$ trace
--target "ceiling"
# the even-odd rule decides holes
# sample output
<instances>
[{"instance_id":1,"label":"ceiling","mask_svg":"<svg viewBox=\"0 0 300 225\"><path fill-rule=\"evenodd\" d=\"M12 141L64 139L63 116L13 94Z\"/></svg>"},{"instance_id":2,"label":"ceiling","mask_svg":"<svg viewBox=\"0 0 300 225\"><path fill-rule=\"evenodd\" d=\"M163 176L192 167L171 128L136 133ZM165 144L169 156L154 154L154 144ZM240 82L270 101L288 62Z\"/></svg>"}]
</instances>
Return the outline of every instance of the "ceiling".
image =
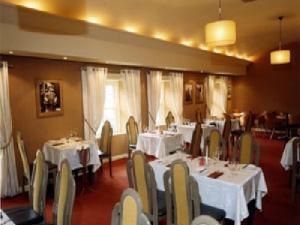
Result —
<instances>
[{"instance_id":1,"label":"ceiling","mask_svg":"<svg viewBox=\"0 0 300 225\"><path fill-rule=\"evenodd\" d=\"M107 27L120 30L124 30L145 36L162 39L168 41L183 44L195 48L207 49L204 42L204 27L206 23L216 20L218 17L218 0L110 0L4 0L0 0L2 2L27 7L72 19L89 21ZM237 42L232 46L209 50L245 58L249 60L254 60L261 54L277 47L278 43L279 24L276 18L281 15L285 17L283 23L283 44L300 41L300 32L294 32L300 28L300 0L259 0L251 1L246 3L241 0L223 0L222 4L223 18L236 20L237 26Z\"/></svg>"}]
</instances>

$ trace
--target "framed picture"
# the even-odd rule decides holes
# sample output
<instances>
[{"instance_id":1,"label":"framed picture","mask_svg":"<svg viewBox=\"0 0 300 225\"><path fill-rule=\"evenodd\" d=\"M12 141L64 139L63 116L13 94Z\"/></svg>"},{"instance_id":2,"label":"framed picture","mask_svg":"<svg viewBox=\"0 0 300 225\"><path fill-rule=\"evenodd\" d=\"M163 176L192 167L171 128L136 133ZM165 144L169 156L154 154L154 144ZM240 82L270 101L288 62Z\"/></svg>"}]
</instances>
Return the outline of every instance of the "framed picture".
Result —
<instances>
[{"instance_id":1,"label":"framed picture","mask_svg":"<svg viewBox=\"0 0 300 225\"><path fill-rule=\"evenodd\" d=\"M231 99L232 95L232 84L231 79L229 79L227 85L227 99Z\"/></svg>"},{"instance_id":2,"label":"framed picture","mask_svg":"<svg viewBox=\"0 0 300 225\"><path fill-rule=\"evenodd\" d=\"M201 83L196 83L195 86L195 103L198 104L203 103L204 101L204 85Z\"/></svg>"},{"instance_id":3,"label":"framed picture","mask_svg":"<svg viewBox=\"0 0 300 225\"><path fill-rule=\"evenodd\" d=\"M193 88L193 84L191 83L185 83L184 88L184 103L187 104L192 104L193 102L193 92L194 92Z\"/></svg>"},{"instance_id":4,"label":"framed picture","mask_svg":"<svg viewBox=\"0 0 300 225\"><path fill-rule=\"evenodd\" d=\"M63 90L62 83L60 80L37 80L36 83L36 104L37 116L39 117L43 117L56 116L63 115L63 103L62 94Z\"/></svg>"}]
</instances>

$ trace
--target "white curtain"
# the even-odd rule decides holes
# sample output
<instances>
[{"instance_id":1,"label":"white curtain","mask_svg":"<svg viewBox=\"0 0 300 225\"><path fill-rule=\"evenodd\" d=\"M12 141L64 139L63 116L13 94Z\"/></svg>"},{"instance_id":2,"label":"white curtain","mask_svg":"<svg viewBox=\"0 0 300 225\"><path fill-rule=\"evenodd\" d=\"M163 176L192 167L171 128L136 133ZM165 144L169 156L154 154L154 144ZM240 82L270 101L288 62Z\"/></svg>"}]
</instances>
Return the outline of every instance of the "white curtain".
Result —
<instances>
[{"instance_id":1,"label":"white curtain","mask_svg":"<svg viewBox=\"0 0 300 225\"><path fill-rule=\"evenodd\" d=\"M19 189L18 185L18 181L16 167L14 148L12 133L12 122L9 95L8 69L7 62L0 63L0 126L0 193L1 197L13 196L17 194Z\"/></svg>"},{"instance_id":2,"label":"white curtain","mask_svg":"<svg viewBox=\"0 0 300 225\"><path fill-rule=\"evenodd\" d=\"M126 97L128 104L128 112L130 116L134 116L135 119L138 125L140 130L141 130L141 92L140 75L140 71L138 70L129 70L125 69L127 70L121 70L121 75L124 81L125 91Z\"/></svg>"},{"instance_id":3,"label":"white curtain","mask_svg":"<svg viewBox=\"0 0 300 225\"><path fill-rule=\"evenodd\" d=\"M157 116L157 115L159 108L160 97L161 93L162 77L162 72L160 71L150 71L150 72L147 76L147 86L148 104L148 108L149 126L149 130L154 130L155 128L155 123Z\"/></svg>"},{"instance_id":4,"label":"white curtain","mask_svg":"<svg viewBox=\"0 0 300 225\"><path fill-rule=\"evenodd\" d=\"M178 73L172 72L168 75L170 75L170 82L171 102L171 110L175 118L175 122L178 124L182 124L183 114L183 75L182 73Z\"/></svg>"},{"instance_id":5,"label":"white curtain","mask_svg":"<svg viewBox=\"0 0 300 225\"><path fill-rule=\"evenodd\" d=\"M86 140L96 140L96 132L97 132L103 117L103 112L105 100L105 87L107 76L107 68L92 67L88 66L86 69L82 69L81 73L82 83L83 101L84 123L84 136Z\"/></svg>"},{"instance_id":6,"label":"white curtain","mask_svg":"<svg viewBox=\"0 0 300 225\"><path fill-rule=\"evenodd\" d=\"M226 113L227 109L227 95L228 91L227 82L227 77L219 76L212 76L212 75L207 78L206 83L206 98L208 114L209 116L222 117L223 117L223 113Z\"/></svg>"}]
</instances>

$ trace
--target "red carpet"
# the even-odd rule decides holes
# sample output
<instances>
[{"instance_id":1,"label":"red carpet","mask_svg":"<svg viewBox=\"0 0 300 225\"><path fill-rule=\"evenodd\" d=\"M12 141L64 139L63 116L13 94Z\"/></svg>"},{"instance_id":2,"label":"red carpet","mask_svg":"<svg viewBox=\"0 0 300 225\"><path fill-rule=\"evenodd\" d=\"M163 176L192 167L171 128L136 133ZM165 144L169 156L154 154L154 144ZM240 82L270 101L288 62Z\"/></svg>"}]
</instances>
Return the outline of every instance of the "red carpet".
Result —
<instances>
[{"instance_id":1,"label":"red carpet","mask_svg":"<svg viewBox=\"0 0 300 225\"><path fill-rule=\"evenodd\" d=\"M289 173L283 170L280 164L280 161L284 145L281 141L271 140L273 141L259 139L261 154L261 165L263 169L269 190L268 194L263 199L263 212L256 211L254 221L254 225L300 225L300 193L298 193L296 203L291 203L291 194L288 182ZM114 205L119 199L122 192L128 185L126 171L126 160L120 160L113 163L113 178L110 178L107 165L105 165L103 173L98 173L93 186L94 191L88 191L76 197L73 215L73 225L110 225L111 215L112 209ZM27 199L25 195L21 195L14 198L2 200L3 208L27 204ZM50 222L52 215L52 205L50 199L47 202L47 221Z\"/></svg>"}]
</instances>

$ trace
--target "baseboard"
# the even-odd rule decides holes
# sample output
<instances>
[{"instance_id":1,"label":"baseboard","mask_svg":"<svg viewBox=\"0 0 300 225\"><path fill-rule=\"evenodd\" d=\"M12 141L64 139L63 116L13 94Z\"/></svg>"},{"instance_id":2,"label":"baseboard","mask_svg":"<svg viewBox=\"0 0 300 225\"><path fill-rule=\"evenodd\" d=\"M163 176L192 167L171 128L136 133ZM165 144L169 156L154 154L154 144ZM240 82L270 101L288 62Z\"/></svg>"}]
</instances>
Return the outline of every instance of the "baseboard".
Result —
<instances>
[{"instance_id":1,"label":"baseboard","mask_svg":"<svg viewBox=\"0 0 300 225\"><path fill-rule=\"evenodd\" d=\"M115 161L121 159L128 158L128 154L126 153L122 154L120 154L118 155L112 156L112 161ZM108 161L108 159L104 159L103 162L103 163L107 163Z\"/></svg>"}]
</instances>

